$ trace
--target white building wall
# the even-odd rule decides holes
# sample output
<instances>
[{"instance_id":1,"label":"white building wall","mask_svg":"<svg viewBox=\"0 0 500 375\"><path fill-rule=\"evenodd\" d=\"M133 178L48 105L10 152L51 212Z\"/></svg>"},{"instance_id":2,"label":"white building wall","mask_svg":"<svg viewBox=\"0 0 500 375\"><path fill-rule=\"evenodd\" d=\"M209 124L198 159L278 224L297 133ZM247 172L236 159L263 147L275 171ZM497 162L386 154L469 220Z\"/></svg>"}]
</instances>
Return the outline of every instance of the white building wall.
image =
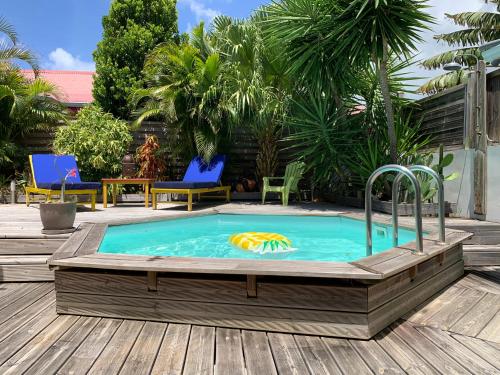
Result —
<instances>
[{"instance_id":1,"label":"white building wall","mask_svg":"<svg viewBox=\"0 0 500 375\"><path fill-rule=\"evenodd\" d=\"M455 172L459 173L459 177L452 181L445 181L444 185L445 189L445 200L451 203L457 203L457 216L465 218L474 218L474 173L473 162L474 150L457 149L445 151L445 155L449 153L455 154L453 163L444 170L445 177ZM487 191L486 196L487 208L486 221L500 222L500 145L488 146L487 155ZM434 163L437 162L438 153L434 153Z\"/></svg>"}]
</instances>

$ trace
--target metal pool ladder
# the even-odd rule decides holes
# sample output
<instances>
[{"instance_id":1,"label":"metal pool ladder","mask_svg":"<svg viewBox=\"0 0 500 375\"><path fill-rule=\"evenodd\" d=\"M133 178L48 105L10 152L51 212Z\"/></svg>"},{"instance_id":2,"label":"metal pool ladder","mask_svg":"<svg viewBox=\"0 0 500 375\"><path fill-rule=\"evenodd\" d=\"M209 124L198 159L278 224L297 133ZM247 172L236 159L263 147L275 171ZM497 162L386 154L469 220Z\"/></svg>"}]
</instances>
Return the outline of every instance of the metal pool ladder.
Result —
<instances>
[{"instance_id":1,"label":"metal pool ladder","mask_svg":"<svg viewBox=\"0 0 500 375\"><path fill-rule=\"evenodd\" d=\"M383 174L389 172L398 172L398 178L399 175L408 177L415 191L415 207L416 229L416 248L419 253L423 253L423 240L422 217L422 211L421 190L420 185L417 179L410 169L400 165L390 164L381 167L374 171L367 181L365 193L365 205L366 227L366 256L372 256L372 200L371 193L373 184L378 177ZM398 232L398 225L396 220L396 224L393 228L393 232ZM394 217L397 212L394 212L394 205L392 215L394 224Z\"/></svg>"},{"instance_id":2,"label":"metal pool ladder","mask_svg":"<svg viewBox=\"0 0 500 375\"><path fill-rule=\"evenodd\" d=\"M414 165L407 168L413 172L421 172L430 175L436 183L438 191L438 201L439 209L438 213L439 227L439 241L445 244L445 211L444 188L443 181L439 174L435 172L432 168L422 165ZM398 197L401 180L403 175L399 174L394 180L392 190L392 222L393 228L398 228ZM393 229L393 246L398 246L398 231Z\"/></svg>"}]
</instances>

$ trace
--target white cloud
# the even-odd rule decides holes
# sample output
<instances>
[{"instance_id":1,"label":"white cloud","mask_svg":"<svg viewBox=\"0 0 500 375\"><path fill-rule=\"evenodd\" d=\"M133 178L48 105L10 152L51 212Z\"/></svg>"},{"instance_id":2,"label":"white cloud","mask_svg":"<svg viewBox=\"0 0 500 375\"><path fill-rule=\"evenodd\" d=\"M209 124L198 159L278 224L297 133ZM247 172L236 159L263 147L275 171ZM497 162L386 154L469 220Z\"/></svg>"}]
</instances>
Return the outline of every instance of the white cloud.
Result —
<instances>
[{"instance_id":1,"label":"white cloud","mask_svg":"<svg viewBox=\"0 0 500 375\"><path fill-rule=\"evenodd\" d=\"M95 71L95 63L91 62L84 61L79 58L79 56L74 56L69 52L61 48L57 48L49 53L49 60L50 62L46 64L47 68L55 70L68 70L91 71Z\"/></svg>"},{"instance_id":2,"label":"white cloud","mask_svg":"<svg viewBox=\"0 0 500 375\"><path fill-rule=\"evenodd\" d=\"M204 21L210 22L216 17L221 14L221 12L206 6L203 1L197 0L179 0L179 4L185 4L188 6L192 13L194 13L197 18L197 21L206 20Z\"/></svg>"},{"instance_id":3,"label":"white cloud","mask_svg":"<svg viewBox=\"0 0 500 375\"><path fill-rule=\"evenodd\" d=\"M444 14L454 14L467 11L473 12L482 10L487 11L496 11L496 4L485 4L485 0L470 0L466 1L448 0L429 0L427 4L431 7L427 10L436 19L435 24L431 25L432 30L424 32L422 36L424 41L417 46L418 54L415 59L422 60L428 58L451 49L458 48L449 46L445 43L436 41L434 35L447 33L462 29L462 27L456 25L449 19ZM418 65L414 65L410 70L411 76L423 78L411 83L417 85L423 84L430 78L443 74L444 72L437 70L427 70Z\"/></svg>"}]
</instances>

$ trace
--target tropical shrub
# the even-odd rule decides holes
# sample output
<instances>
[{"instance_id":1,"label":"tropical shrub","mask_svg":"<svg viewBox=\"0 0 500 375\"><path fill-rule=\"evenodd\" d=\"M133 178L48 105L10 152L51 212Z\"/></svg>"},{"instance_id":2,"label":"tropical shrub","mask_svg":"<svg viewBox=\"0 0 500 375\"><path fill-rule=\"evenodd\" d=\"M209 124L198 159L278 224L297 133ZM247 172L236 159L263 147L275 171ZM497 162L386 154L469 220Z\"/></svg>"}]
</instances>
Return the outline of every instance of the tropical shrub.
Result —
<instances>
[{"instance_id":1,"label":"tropical shrub","mask_svg":"<svg viewBox=\"0 0 500 375\"><path fill-rule=\"evenodd\" d=\"M70 122L68 126L61 127L57 130L54 142L54 151L58 153L76 155L82 176L88 180L97 181L104 177L111 177L118 176L122 169L122 160L127 151L132 139L127 122L116 119L111 115L94 105L82 109L78 114L76 120Z\"/></svg>"},{"instance_id":2,"label":"tropical shrub","mask_svg":"<svg viewBox=\"0 0 500 375\"><path fill-rule=\"evenodd\" d=\"M94 99L104 110L119 118L128 119L132 108L128 99L131 93L144 86L142 70L146 56L157 44L173 40L177 35L177 17L175 0L116 0L111 3L109 14L103 17L103 39L99 42L94 55L97 74L94 81L93 92Z\"/></svg>"},{"instance_id":3,"label":"tropical shrub","mask_svg":"<svg viewBox=\"0 0 500 375\"><path fill-rule=\"evenodd\" d=\"M267 45L262 35L262 25L257 17L242 21L221 16L215 19L212 37L215 46L222 56L227 68L223 86L224 95L227 99L227 105L231 111L233 123L246 125L250 130L257 141L258 147L256 162L256 175L260 181L265 176L274 176L278 165L279 142L284 118L289 108L291 88L291 81L287 76L285 63L280 54L280 50L271 45Z\"/></svg>"},{"instance_id":4,"label":"tropical shrub","mask_svg":"<svg viewBox=\"0 0 500 375\"><path fill-rule=\"evenodd\" d=\"M148 88L136 91L134 101L140 107L135 124L138 125L148 118L162 119L166 121L168 129L173 129L177 141L172 150L173 156L178 156L187 163L195 155L201 155L207 162L217 153L228 132L229 112L226 106L222 88L222 80L225 76L223 63L220 54L216 52L206 34L203 23L194 29L190 41L180 45L171 42L158 45L147 58L144 71Z\"/></svg>"},{"instance_id":5,"label":"tropical shrub","mask_svg":"<svg viewBox=\"0 0 500 375\"><path fill-rule=\"evenodd\" d=\"M67 119L66 109L57 99L59 95L57 87L39 77L31 80L26 79L15 64L16 60L20 60L32 66L37 73L38 65L36 59L30 51L18 44L18 39L14 29L4 19L0 18L0 33L6 36L5 40L0 43L0 175L11 178L23 170L26 160L26 153L19 143L21 138L36 130L47 129L54 125L64 123Z\"/></svg>"},{"instance_id":6,"label":"tropical shrub","mask_svg":"<svg viewBox=\"0 0 500 375\"><path fill-rule=\"evenodd\" d=\"M153 135L150 135L146 137L144 144L137 148L136 160L139 165L138 177L156 179L156 180L161 179L164 175L166 170L165 153L164 149L162 149L157 136Z\"/></svg>"}]
</instances>

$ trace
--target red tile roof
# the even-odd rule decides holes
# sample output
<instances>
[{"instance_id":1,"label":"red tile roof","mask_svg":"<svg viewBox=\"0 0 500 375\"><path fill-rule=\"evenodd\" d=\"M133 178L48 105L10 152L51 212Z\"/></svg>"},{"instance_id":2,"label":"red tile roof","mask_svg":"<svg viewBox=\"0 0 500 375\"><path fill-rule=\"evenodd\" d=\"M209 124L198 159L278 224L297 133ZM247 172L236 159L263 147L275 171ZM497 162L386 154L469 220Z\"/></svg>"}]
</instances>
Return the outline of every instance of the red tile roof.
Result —
<instances>
[{"instance_id":1,"label":"red tile roof","mask_svg":"<svg viewBox=\"0 0 500 375\"><path fill-rule=\"evenodd\" d=\"M59 87L62 96L61 99L63 102L67 103L69 107L77 107L93 102L92 92L94 72L86 71L71 71L49 70L41 70L39 76L43 78ZM34 79L34 74L32 70L22 70L22 72L27 78Z\"/></svg>"}]
</instances>

